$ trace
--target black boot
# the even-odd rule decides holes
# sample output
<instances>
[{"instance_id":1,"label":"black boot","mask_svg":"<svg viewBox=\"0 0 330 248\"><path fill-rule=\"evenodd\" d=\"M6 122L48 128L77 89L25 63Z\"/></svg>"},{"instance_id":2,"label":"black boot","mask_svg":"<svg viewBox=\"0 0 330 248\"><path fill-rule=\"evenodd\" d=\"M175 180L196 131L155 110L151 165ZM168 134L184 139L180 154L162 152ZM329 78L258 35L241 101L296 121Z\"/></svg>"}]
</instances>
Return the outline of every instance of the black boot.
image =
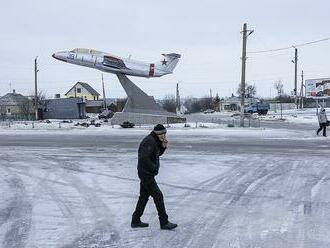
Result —
<instances>
[{"instance_id":1,"label":"black boot","mask_svg":"<svg viewBox=\"0 0 330 248\"><path fill-rule=\"evenodd\" d=\"M141 221L136 221L132 220L131 225L132 228L144 228L149 226L149 224L147 223L145 223Z\"/></svg>"},{"instance_id":2,"label":"black boot","mask_svg":"<svg viewBox=\"0 0 330 248\"><path fill-rule=\"evenodd\" d=\"M177 227L179 225L169 222L168 220L167 224L161 225L160 228L166 230L171 230Z\"/></svg>"}]
</instances>

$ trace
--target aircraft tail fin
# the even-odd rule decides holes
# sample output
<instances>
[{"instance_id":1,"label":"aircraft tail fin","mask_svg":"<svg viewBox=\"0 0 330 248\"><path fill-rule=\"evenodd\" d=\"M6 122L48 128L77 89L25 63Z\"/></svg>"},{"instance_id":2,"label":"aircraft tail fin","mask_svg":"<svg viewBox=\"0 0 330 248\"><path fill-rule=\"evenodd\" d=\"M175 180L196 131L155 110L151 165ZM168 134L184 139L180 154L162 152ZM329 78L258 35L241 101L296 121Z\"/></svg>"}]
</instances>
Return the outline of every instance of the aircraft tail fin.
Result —
<instances>
[{"instance_id":1,"label":"aircraft tail fin","mask_svg":"<svg viewBox=\"0 0 330 248\"><path fill-rule=\"evenodd\" d=\"M164 59L157 63L161 69L168 73L172 73L176 66L179 60L180 57L181 59L181 55L176 53L171 53L167 54L162 54L164 57Z\"/></svg>"}]
</instances>

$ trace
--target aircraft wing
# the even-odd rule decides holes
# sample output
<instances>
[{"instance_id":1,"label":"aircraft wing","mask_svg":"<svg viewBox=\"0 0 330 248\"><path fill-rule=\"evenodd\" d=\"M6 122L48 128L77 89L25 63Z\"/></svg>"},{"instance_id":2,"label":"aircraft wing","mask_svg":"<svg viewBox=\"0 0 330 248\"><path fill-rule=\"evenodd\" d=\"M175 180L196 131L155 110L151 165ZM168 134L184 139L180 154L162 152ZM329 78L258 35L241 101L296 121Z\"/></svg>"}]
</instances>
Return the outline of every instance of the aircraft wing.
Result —
<instances>
[{"instance_id":1,"label":"aircraft wing","mask_svg":"<svg viewBox=\"0 0 330 248\"><path fill-rule=\"evenodd\" d=\"M126 65L125 64L121 59L111 56L106 55L105 57L104 55L103 65L106 66L119 69L127 69Z\"/></svg>"}]
</instances>

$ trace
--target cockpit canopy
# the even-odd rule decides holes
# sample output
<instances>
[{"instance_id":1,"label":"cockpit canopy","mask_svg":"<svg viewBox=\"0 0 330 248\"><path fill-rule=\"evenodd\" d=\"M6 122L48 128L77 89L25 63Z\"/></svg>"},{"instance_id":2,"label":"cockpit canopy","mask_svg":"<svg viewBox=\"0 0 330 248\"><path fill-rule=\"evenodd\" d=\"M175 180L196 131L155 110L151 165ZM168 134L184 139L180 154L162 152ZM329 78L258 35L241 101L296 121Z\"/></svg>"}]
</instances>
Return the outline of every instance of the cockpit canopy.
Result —
<instances>
[{"instance_id":1,"label":"cockpit canopy","mask_svg":"<svg viewBox=\"0 0 330 248\"><path fill-rule=\"evenodd\" d=\"M103 52L92 49L80 48L76 48L72 50L69 52L74 53L78 53L93 54L104 54Z\"/></svg>"}]
</instances>

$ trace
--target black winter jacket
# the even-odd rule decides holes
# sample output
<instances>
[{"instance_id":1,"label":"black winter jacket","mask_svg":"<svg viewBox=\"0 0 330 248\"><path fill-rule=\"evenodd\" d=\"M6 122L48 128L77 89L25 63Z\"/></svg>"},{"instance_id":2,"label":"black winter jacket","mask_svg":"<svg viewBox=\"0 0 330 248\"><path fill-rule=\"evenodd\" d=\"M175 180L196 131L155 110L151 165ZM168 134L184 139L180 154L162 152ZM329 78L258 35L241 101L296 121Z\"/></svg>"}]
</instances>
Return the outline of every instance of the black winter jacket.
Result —
<instances>
[{"instance_id":1,"label":"black winter jacket","mask_svg":"<svg viewBox=\"0 0 330 248\"><path fill-rule=\"evenodd\" d=\"M142 140L139 146L138 153L138 167L137 165L139 177L148 176L156 176L158 173L160 165L159 161L159 157L163 154L166 149L167 148L163 148L161 143L157 136L154 132L152 132Z\"/></svg>"}]
</instances>

